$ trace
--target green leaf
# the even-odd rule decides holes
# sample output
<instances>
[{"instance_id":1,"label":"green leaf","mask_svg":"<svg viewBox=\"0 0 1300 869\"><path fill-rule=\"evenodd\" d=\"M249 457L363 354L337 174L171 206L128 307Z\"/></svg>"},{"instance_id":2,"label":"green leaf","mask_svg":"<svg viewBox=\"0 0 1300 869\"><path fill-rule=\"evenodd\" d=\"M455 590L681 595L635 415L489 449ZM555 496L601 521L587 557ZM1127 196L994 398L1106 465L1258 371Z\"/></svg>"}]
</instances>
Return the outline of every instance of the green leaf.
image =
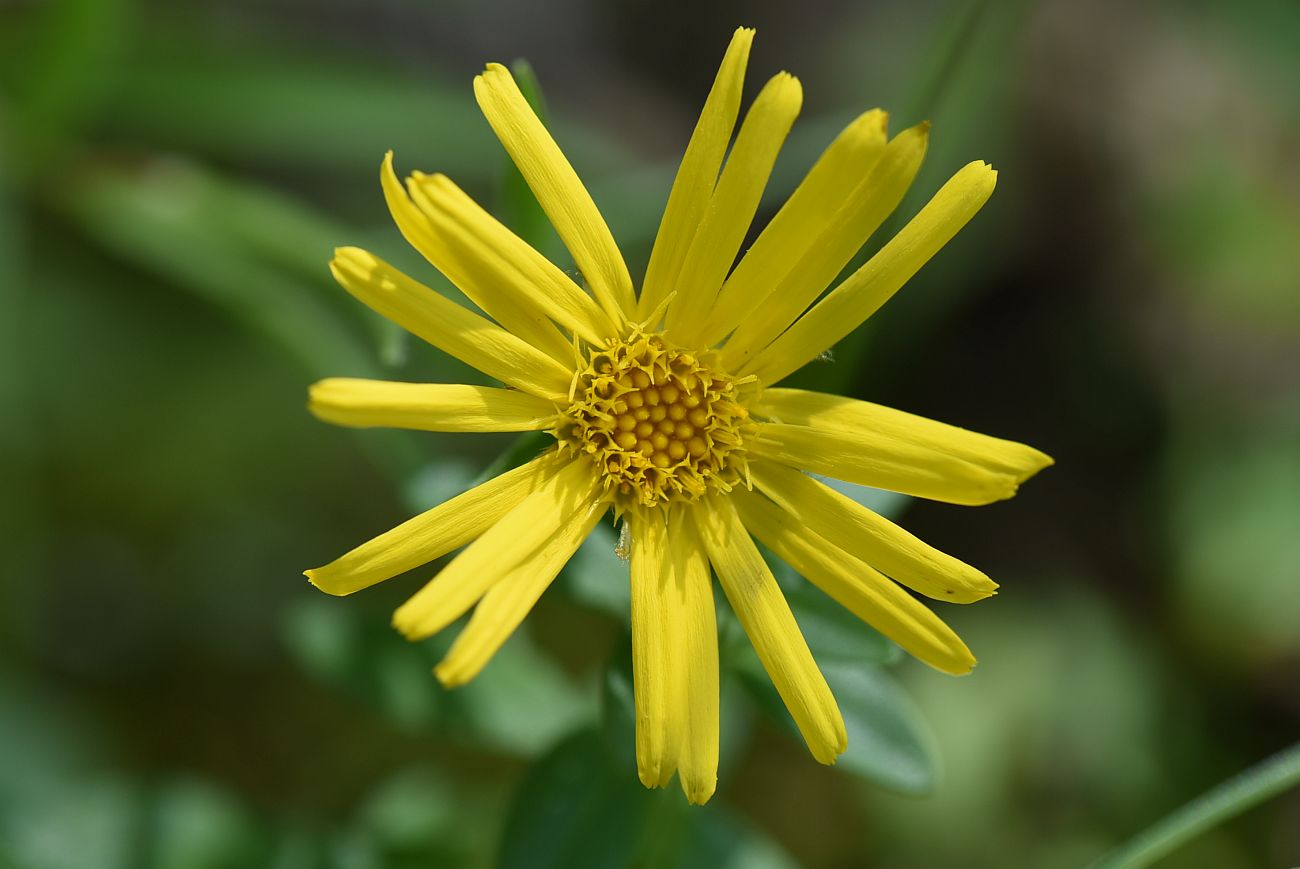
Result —
<instances>
[{"instance_id":1,"label":"green leaf","mask_svg":"<svg viewBox=\"0 0 1300 869\"><path fill-rule=\"evenodd\" d=\"M498 864L505 869L566 869L570 867L654 867L658 869L793 869L795 862L756 828L713 803L703 807L689 806L674 783L664 790L649 791L607 751L604 742L593 733L583 733L572 737L535 765L516 794L503 835Z\"/></svg>"},{"instance_id":2,"label":"green leaf","mask_svg":"<svg viewBox=\"0 0 1300 869\"><path fill-rule=\"evenodd\" d=\"M902 650L890 640L859 619L809 582L801 578L796 586L786 592L786 598L810 648L818 662L843 662L847 664L863 664L870 663L895 664L903 658Z\"/></svg>"},{"instance_id":3,"label":"green leaf","mask_svg":"<svg viewBox=\"0 0 1300 869\"><path fill-rule=\"evenodd\" d=\"M354 321L347 320L321 290L330 284L322 262L319 283L306 282L263 258L268 251L254 247L246 236L229 231L237 216L249 217L248 201L234 213L228 212L229 199L220 180L189 164L158 162L137 173L104 166L87 170L59 202L73 219L101 246L201 297L293 356L311 376L347 375L376 377L379 373L371 347L362 339ZM410 433L391 431L360 431L356 435L378 466L400 481L420 463ZM267 234L274 234L274 213L258 223Z\"/></svg>"},{"instance_id":4,"label":"green leaf","mask_svg":"<svg viewBox=\"0 0 1300 869\"><path fill-rule=\"evenodd\" d=\"M1277 753L1255 766L1226 781L1170 814L1128 842L1091 864L1092 869L1141 869L1160 860L1186 843L1217 825L1274 796L1300 785L1300 744L1295 744Z\"/></svg>"},{"instance_id":5,"label":"green leaf","mask_svg":"<svg viewBox=\"0 0 1300 869\"><path fill-rule=\"evenodd\" d=\"M405 642L386 622L373 620L373 611L358 607L351 602L312 594L295 602L287 611L283 629L286 645L305 670L315 678L361 700L380 711L387 719L410 731L431 727L438 719L444 695L431 674L434 657L427 646Z\"/></svg>"},{"instance_id":6,"label":"green leaf","mask_svg":"<svg viewBox=\"0 0 1300 869\"><path fill-rule=\"evenodd\" d=\"M482 673L469 683L444 694L455 730L468 740L519 756L535 756L550 748L567 733L595 721L598 715L596 694L580 686L532 640L528 626L524 623L494 656ZM439 643L450 644L449 631L436 638Z\"/></svg>"},{"instance_id":7,"label":"green leaf","mask_svg":"<svg viewBox=\"0 0 1300 869\"><path fill-rule=\"evenodd\" d=\"M837 761L836 768L893 791L909 795L923 795L932 792L938 775L936 750L928 726L913 703L896 681L883 668L842 661L831 661L818 664L836 699L845 723L848 741L846 750ZM756 657L752 655L742 660L738 670L742 681L763 710L796 739L801 739L794 722Z\"/></svg>"},{"instance_id":8,"label":"green leaf","mask_svg":"<svg viewBox=\"0 0 1300 869\"><path fill-rule=\"evenodd\" d=\"M633 864L638 844L657 794L642 787L635 777L618 771L610 762L603 741L594 732L584 732L567 739L529 771L514 799L506 822L497 864L503 869L623 869Z\"/></svg>"},{"instance_id":9,"label":"green leaf","mask_svg":"<svg viewBox=\"0 0 1300 869\"><path fill-rule=\"evenodd\" d=\"M612 764L634 778L637 774L635 743L636 711L635 705L631 634L626 632L616 645L606 667L602 687L602 732Z\"/></svg>"},{"instance_id":10,"label":"green leaf","mask_svg":"<svg viewBox=\"0 0 1300 869\"><path fill-rule=\"evenodd\" d=\"M896 518L903 513L912 500L910 496L899 493L842 481L814 474L814 477L831 488L886 518Z\"/></svg>"},{"instance_id":11,"label":"green leaf","mask_svg":"<svg viewBox=\"0 0 1300 869\"><path fill-rule=\"evenodd\" d=\"M910 795L924 795L932 792L938 777L937 747L927 724L914 703L894 677L882 668L854 666L842 661L824 663L821 669L838 701L844 718L848 737L848 747L837 763L837 767L897 792Z\"/></svg>"},{"instance_id":12,"label":"green leaf","mask_svg":"<svg viewBox=\"0 0 1300 869\"><path fill-rule=\"evenodd\" d=\"M798 865L781 847L752 824L721 807L712 805L692 812L689 835L681 855L678 869L797 869Z\"/></svg>"},{"instance_id":13,"label":"green leaf","mask_svg":"<svg viewBox=\"0 0 1300 869\"><path fill-rule=\"evenodd\" d=\"M612 521L608 518L595 527L567 565L561 579L562 586L571 597L584 605L613 616L621 622L627 622L630 610L630 563L617 555L620 531L615 531Z\"/></svg>"},{"instance_id":14,"label":"green leaf","mask_svg":"<svg viewBox=\"0 0 1300 869\"><path fill-rule=\"evenodd\" d=\"M787 601L809 647L818 661L840 660L850 663L895 663L902 659L902 652L895 644L841 606L779 558L762 547L764 557L781 587Z\"/></svg>"}]
</instances>

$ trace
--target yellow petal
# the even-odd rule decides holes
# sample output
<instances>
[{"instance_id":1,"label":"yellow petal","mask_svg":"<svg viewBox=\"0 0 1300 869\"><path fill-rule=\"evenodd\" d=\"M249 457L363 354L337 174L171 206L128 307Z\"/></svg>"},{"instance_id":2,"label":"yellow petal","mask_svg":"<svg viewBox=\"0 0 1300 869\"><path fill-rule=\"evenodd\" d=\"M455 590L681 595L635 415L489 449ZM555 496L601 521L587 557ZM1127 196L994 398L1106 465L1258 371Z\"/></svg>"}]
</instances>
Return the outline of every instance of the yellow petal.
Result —
<instances>
[{"instance_id":1,"label":"yellow petal","mask_svg":"<svg viewBox=\"0 0 1300 869\"><path fill-rule=\"evenodd\" d=\"M708 561L683 507L668 511L640 509L628 514L633 544L631 578L633 647L636 715L636 743L639 777L648 788L667 785L674 771L680 771L682 787L691 803L704 804L716 789L719 743L719 685L716 623Z\"/></svg>"},{"instance_id":2,"label":"yellow petal","mask_svg":"<svg viewBox=\"0 0 1300 869\"><path fill-rule=\"evenodd\" d=\"M377 312L450 355L505 383L540 397L560 401L566 400L572 373L558 362L505 330L410 278L369 252L356 248L339 248L330 266L335 278L347 291Z\"/></svg>"},{"instance_id":3,"label":"yellow petal","mask_svg":"<svg viewBox=\"0 0 1300 869\"><path fill-rule=\"evenodd\" d=\"M393 155L389 150L381 166L381 183L387 203L396 223L409 243L481 309L511 333L562 362L572 359L572 346L527 295L521 294L500 276L500 261L470 246L414 206L395 176L392 163Z\"/></svg>"},{"instance_id":4,"label":"yellow petal","mask_svg":"<svg viewBox=\"0 0 1300 869\"><path fill-rule=\"evenodd\" d=\"M349 552L328 565L305 572L308 579L321 590L334 595L347 595L434 560L468 543L491 527L537 488L555 468L554 454L548 454L494 478L415 517Z\"/></svg>"},{"instance_id":5,"label":"yellow petal","mask_svg":"<svg viewBox=\"0 0 1300 869\"><path fill-rule=\"evenodd\" d=\"M328 378L310 387L309 409L323 421L354 427L390 427L432 431L529 431L546 429L556 423L557 408L554 403L518 391L473 385L422 384L347 378Z\"/></svg>"},{"instance_id":6,"label":"yellow petal","mask_svg":"<svg viewBox=\"0 0 1300 869\"><path fill-rule=\"evenodd\" d=\"M866 241L898 206L919 170L927 149L929 124L923 123L906 130L890 140L870 173L845 204L831 216L826 231L789 269L776 288L761 305L744 306L745 314L723 349L723 361L730 370L737 371L748 363L814 302L850 261Z\"/></svg>"},{"instance_id":7,"label":"yellow petal","mask_svg":"<svg viewBox=\"0 0 1300 869\"><path fill-rule=\"evenodd\" d=\"M712 309L715 297L733 263L751 224L777 155L801 107L802 91L798 80L787 73L779 73L765 85L747 114L723 171L682 265L675 287L677 294L668 307L665 331L677 342L694 345Z\"/></svg>"},{"instance_id":8,"label":"yellow petal","mask_svg":"<svg viewBox=\"0 0 1300 869\"><path fill-rule=\"evenodd\" d=\"M621 324L626 314L635 310L635 301L630 275L611 233L586 189L556 143L528 104L508 70L500 64L490 64L474 81L475 94L482 111L573 257L575 262L607 314Z\"/></svg>"},{"instance_id":9,"label":"yellow petal","mask_svg":"<svg viewBox=\"0 0 1300 869\"><path fill-rule=\"evenodd\" d=\"M926 607L888 578L801 525L795 517L761 494L738 489L731 496L745 525L759 540L798 572L859 618L924 662L944 672L959 675L969 672L976 661L969 650L956 634Z\"/></svg>"},{"instance_id":10,"label":"yellow petal","mask_svg":"<svg viewBox=\"0 0 1300 869\"><path fill-rule=\"evenodd\" d=\"M815 759L829 765L844 751L847 740L844 724L835 701L804 640L778 585L727 498L714 496L703 503L704 509L697 509L702 539L726 596Z\"/></svg>"},{"instance_id":11,"label":"yellow petal","mask_svg":"<svg viewBox=\"0 0 1300 869\"><path fill-rule=\"evenodd\" d=\"M650 258L638 304L638 320L648 318L674 288L683 262L715 188L719 172L737 117L746 67L754 34L752 29L740 28L735 31L684 155L667 202Z\"/></svg>"},{"instance_id":12,"label":"yellow petal","mask_svg":"<svg viewBox=\"0 0 1300 869\"><path fill-rule=\"evenodd\" d=\"M668 534L663 510L636 510L628 515L632 540L631 567L631 611L634 693L636 713L635 741L639 778L648 787L661 787L667 784L676 770L686 727L685 683L688 665L680 635L681 586L668 551Z\"/></svg>"},{"instance_id":13,"label":"yellow petal","mask_svg":"<svg viewBox=\"0 0 1300 869\"><path fill-rule=\"evenodd\" d=\"M848 431L778 423L766 423L745 443L753 455L840 480L955 504L982 505L1012 497L1017 491L1019 476L993 467L981 466L917 444L871 430Z\"/></svg>"},{"instance_id":14,"label":"yellow petal","mask_svg":"<svg viewBox=\"0 0 1300 869\"><path fill-rule=\"evenodd\" d=\"M816 357L848 334L870 316L928 261L979 211L994 189L996 172L985 163L975 162L958 171L902 231L856 272L825 297L759 354L752 365L738 367L739 373L756 375L764 384L774 384Z\"/></svg>"},{"instance_id":15,"label":"yellow petal","mask_svg":"<svg viewBox=\"0 0 1300 869\"><path fill-rule=\"evenodd\" d=\"M537 549L493 584L476 606L472 616L434 672L441 683L448 688L464 684L475 677L524 619L607 509L607 504L594 502L587 506L585 514L580 510Z\"/></svg>"},{"instance_id":16,"label":"yellow petal","mask_svg":"<svg viewBox=\"0 0 1300 869\"><path fill-rule=\"evenodd\" d=\"M678 764L681 786L689 802L700 805L708 801L716 789L719 760L720 720L719 704L720 698L719 659L715 607L708 558L694 530L694 519L687 509L676 509L670 516L668 551L674 575L681 587L681 608L676 617L682 626L682 644L687 662L685 684L686 731Z\"/></svg>"},{"instance_id":17,"label":"yellow petal","mask_svg":"<svg viewBox=\"0 0 1300 869\"><path fill-rule=\"evenodd\" d=\"M842 131L817 161L803 180L744 255L720 290L708 324L700 333L699 345L712 345L728 334L775 290L778 285L813 247L826 245L827 234L841 232L847 227L839 210L846 205L870 198L868 191L861 188L885 149L887 114L877 109L863 114Z\"/></svg>"},{"instance_id":18,"label":"yellow petal","mask_svg":"<svg viewBox=\"0 0 1300 869\"><path fill-rule=\"evenodd\" d=\"M840 493L796 470L773 462L750 462L749 467L754 484L811 531L901 583L926 596L955 603L967 603L987 597L995 592L997 585L981 572L929 546L901 528Z\"/></svg>"},{"instance_id":19,"label":"yellow petal","mask_svg":"<svg viewBox=\"0 0 1300 869\"><path fill-rule=\"evenodd\" d=\"M870 431L976 464L1013 474L1020 483L1054 463L1049 456L1027 445L978 433L885 406L830 394L789 388L771 388L763 391L760 413L785 423L852 432Z\"/></svg>"},{"instance_id":20,"label":"yellow petal","mask_svg":"<svg viewBox=\"0 0 1300 869\"><path fill-rule=\"evenodd\" d=\"M395 612L393 623L409 640L423 639L437 632L465 613L499 580L521 566L549 540L570 524L581 520L595 499L597 480L590 463L584 459L572 460L519 503L457 556L434 578Z\"/></svg>"},{"instance_id":21,"label":"yellow petal","mask_svg":"<svg viewBox=\"0 0 1300 869\"><path fill-rule=\"evenodd\" d=\"M529 307L551 318L571 332L592 343L602 343L615 335L618 330L593 299L548 259L494 218L448 178L440 173L430 176L416 171L408 182L415 202L430 220L446 232L447 237L464 248L468 257L481 268L486 280L526 302Z\"/></svg>"}]
</instances>

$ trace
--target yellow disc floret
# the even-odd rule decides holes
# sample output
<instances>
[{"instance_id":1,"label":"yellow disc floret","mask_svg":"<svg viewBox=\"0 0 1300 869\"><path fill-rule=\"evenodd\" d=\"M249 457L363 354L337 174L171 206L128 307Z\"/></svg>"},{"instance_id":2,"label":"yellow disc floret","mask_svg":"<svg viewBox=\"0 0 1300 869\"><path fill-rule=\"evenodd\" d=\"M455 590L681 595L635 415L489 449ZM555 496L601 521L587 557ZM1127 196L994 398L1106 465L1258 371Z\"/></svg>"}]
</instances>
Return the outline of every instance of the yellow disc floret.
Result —
<instances>
[{"instance_id":1,"label":"yellow disc floret","mask_svg":"<svg viewBox=\"0 0 1300 869\"><path fill-rule=\"evenodd\" d=\"M591 349L587 366L576 377L566 421L556 433L563 444L591 458L603 476L605 489L623 504L636 503L651 506L677 500L694 500L714 489L729 490L744 474L743 437L748 415L737 395L737 384L699 356L674 346L662 335L637 333L611 347Z\"/></svg>"}]
</instances>

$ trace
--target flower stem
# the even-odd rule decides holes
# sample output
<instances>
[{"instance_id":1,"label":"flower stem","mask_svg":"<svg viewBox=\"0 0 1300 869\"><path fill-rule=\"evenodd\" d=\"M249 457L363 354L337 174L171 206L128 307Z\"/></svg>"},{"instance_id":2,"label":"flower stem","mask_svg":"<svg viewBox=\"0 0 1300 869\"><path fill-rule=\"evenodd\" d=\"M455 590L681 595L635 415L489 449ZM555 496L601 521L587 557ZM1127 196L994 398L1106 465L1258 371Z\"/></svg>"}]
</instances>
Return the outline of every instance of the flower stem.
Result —
<instances>
[{"instance_id":1,"label":"flower stem","mask_svg":"<svg viewBox=\"0 0 1300 869\"><path fill-rule=\"evenodd\" d=\"M1100 858L1091 865L1091 869L1135 869L1147 866L1214 826L1300 783L1300 742L1283 750L1228 780L1170 814L1129 841Z\"/></svg>"}]
</instances>

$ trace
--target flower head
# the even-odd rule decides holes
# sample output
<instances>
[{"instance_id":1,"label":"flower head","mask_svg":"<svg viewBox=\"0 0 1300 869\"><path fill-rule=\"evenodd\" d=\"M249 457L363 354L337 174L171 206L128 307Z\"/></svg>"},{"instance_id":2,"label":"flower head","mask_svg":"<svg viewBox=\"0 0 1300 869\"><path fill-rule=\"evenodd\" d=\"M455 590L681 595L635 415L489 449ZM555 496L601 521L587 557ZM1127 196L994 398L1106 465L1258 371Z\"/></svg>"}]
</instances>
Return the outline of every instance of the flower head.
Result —
<instances>
[{"instance_id":1,"label":"flower head","mask_svg":"<svg viewBox=\"0 0 1300 869\"><path fill-rule=\"evenodd\" d=\"M431 636L472 610L471 618L435 672L448 687L472 679L514 630L602 516L612 509L629 530L637 754L640 777L649 786L664 786L676 772L689 799L703 803L715 788L718 753L718 658L712 576L718 581L816 759L831 764L847 743L842 717L754 538L845 607L928 664L955 675L969 671L975 660L960 639L903 587L939 600L967 604L997 588L983 573L930 547L810 474L957 504L983 504L1006 498L1051 459L1031 448L858 400L778 386L779 381L832 346L878 309L977 212L992 192L996 175L984 162L967 164L877 254L827 294L826 288L902 200L925 154L928 124L888 137L884 112L865 112L834 140L742 258L735 263L779 150L801 106L800 83L783 72L764 85L732 141L753 30L736 31L680 166L639 293L600 212L505 68L492 64L474 82L479 105L578 265L585 288L512 233L444 176L415 173L402 185L388 155L380 171L384 196L404 237L483 312L457 305L359 248L339 249L330 267L343 287L374 310L504 384L496 387L328 379L311 388L311 409L324 420L351 426L392 426L430 431L547 431L557 443L536 458L445 502L306 575L329 594L351 593L465 547L438 575L395 612L394 625L412 640Z\"/></svg>"}]
</instances>

